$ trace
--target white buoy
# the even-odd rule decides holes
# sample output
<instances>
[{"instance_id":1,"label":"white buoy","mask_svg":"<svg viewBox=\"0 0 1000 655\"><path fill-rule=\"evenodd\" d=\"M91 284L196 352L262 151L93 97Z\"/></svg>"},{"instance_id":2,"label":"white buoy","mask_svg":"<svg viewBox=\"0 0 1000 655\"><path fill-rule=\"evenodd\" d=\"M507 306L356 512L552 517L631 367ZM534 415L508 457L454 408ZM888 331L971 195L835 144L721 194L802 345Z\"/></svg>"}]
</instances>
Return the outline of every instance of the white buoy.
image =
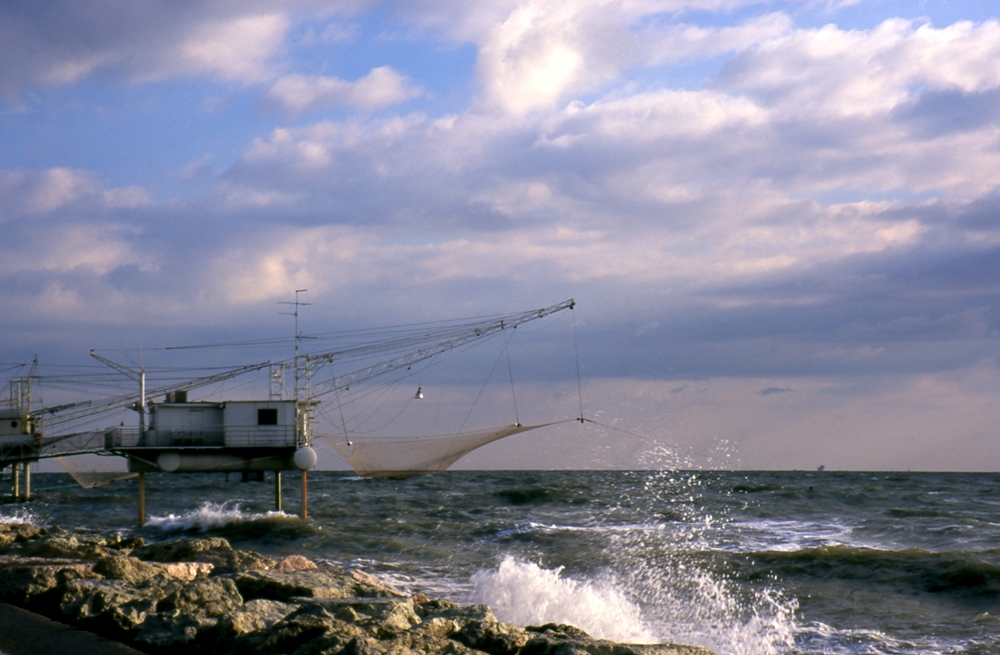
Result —
<instances>
[{"instance_id":1,"label":"white buoy","mask_svg":"<svg viewBox=\"0 0 1000 655\"><path fill-rule=\"evenodd\" d=\"M318 458L315 450L310 447L304 447L297 450L293 457L293 461L296 467L304 471L308 470L315 466Z\"/></svg>"},{"instance_id":2,"label":"white buoy","mask_svg":"<svg viewBox=\"0 0 1000 655\"><path fill-rule=\"evenodd\" d=\"M168 472L177 471L181 463L181 457L179 453L173 452L163 452L157 458L157 464L161 470Z\"/></svg>"}]
</instances>

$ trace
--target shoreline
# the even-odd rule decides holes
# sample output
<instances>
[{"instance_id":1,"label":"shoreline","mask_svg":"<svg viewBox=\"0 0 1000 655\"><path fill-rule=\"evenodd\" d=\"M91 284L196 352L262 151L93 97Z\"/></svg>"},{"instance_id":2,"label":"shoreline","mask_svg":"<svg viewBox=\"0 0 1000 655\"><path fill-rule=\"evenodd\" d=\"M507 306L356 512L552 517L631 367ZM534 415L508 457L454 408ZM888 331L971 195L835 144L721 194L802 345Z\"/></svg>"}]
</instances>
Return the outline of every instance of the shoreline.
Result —
<instances>
[{"instance_id":1,"label":"shoreline","mask_svg":"<svg viewBox=\"0 0 1000 655\"><path fill-rule=\"evenodd\" d=\"M29 523L0 522L0 602L49 620L95 634L102 644L124 645L133 653L240 653L377 655L383 653L487 653L491 655L716 655L704 648L672 644L624 644L593 638L571 625L518 626L498 620L486 605L461 606L447 599L431 599L422 594L409 595L366 573L313 562L297 554L278 561L257 553L233 549L226 539L189 537L148 544L141 538L69 532L58 527L40 528ZM93 655L126 653L97 649ZM20 655L13 646L9 655ZM66 652L53 644L54 652Z\"/></svg>"}]
</instances>

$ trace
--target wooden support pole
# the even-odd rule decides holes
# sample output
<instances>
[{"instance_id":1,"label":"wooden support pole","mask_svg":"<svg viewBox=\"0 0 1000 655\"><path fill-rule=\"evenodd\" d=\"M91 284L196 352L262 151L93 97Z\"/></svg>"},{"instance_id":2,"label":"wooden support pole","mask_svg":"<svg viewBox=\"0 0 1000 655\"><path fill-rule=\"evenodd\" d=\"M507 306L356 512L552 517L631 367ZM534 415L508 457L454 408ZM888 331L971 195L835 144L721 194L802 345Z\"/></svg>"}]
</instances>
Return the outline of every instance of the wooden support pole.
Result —
<instances>
[{"instance_id":1,"label":"wooden support pole","mask_svg":"<svg viewBox=\"0 0 1000 655\"><path fill-rule=\"evenodd\" d=\"M24 500L30 500L31 494L31 462L24 462Z\"/></svg>"},{"instance_id":2,"label":"wooden support pole","mask_svg":"<svg viewBox=\"0 0 1000 655\"><path fill-rule=\"evenodd\" d=\"M281 477L281 471L275 471L275 511L280 512L282 509L282 500Z\"/></svg>"},{"instance_id":3,"label":"wooden support pole","mask_svg":"<svg viewBox=\"0 0 1000 655\"><path fill-rule=\"evenodd\" d=\"M145 522L145 472L139 472L138 476L139 496L138 517L139 527L143 526Z\"/></svg>"},{"instance_id":4,"label":"wooden support pole","mask_svg":"<svg viewBox=\"0 0 1000 655\"><path fill-rule=\"evenodd\" d=\"M18 462L12 463L12 493L14 500L20 500L20 467Z\"/></svg>"},{"instance_id":5,"label":"wooden support pole","mask_svg":"<svg viewBox=\"0 0 1000 655\"><path fill-rule=\"evenodd\" d=\"M302 482L301 486L302 496L302 500L301 519L308 519L308 472L304 469L302 472Z\"/></svg>"}]
</instances>

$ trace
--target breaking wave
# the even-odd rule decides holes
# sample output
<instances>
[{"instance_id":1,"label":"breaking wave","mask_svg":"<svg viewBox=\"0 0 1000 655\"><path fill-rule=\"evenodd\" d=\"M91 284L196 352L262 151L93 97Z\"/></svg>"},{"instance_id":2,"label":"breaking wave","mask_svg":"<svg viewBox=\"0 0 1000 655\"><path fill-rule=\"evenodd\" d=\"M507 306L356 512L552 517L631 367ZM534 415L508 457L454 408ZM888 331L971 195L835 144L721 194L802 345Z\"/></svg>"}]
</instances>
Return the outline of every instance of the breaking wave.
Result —
<instances>
[{"instance_id":1,"label":"breaking wave","mask_svg":"<svg viewBox=\"0 0 1000 655\"><path fill-rule=\"evenodd\" d=\"M270 540L292 539L315 530L314 527L300 520L297 516L279 511L257 512L244 512L238 503L216 503L206 502L193 511L178 515L153 516L147 520L144 529L156 531L166 535L181 533L211 533L233 539L251 540L266 537Z\"/></svg>"},{"instance_id":2,"label":"breaking wave","mask_svg":"<svg viewBox=\"0 0 1000 655\"><path fill-rule=\"evenodd\" d=\"M568 623L588 632L591 636L627 643L685 643L704 646L724 655L775 655L789 652L798 628L793 620L796 604L766 590L748 603L732 594L725 583L704 572L681 567L688 579L674 587L651 589L649 583L608 574L593 580L569 577L562 568L549 569L508 556L494 570L482 570L473 575L474 588L470 601L488 604L501 620L523 625L539 625L547 623ZM637 590L636 583L647 588Z\"/></svg>"}]
</instances>

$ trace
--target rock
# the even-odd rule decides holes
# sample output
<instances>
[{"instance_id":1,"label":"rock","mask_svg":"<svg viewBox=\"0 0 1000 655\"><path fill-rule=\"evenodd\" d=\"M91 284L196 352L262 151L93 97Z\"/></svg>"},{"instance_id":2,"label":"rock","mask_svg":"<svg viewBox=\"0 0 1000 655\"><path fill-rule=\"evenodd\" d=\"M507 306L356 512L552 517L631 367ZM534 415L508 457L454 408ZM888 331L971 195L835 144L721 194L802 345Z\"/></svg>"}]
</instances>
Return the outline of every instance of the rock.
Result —
<instances>
[{"instance_id":1,"label":"rock","mask_svg":"<svg viewBox=\"0 0 1000 655\"><path fill-rule=\"evenodd\" d=\"M305 570L288 573L281 573L277 571L250 571L237 574L234 579L241 593L245 599L261 598L282 601L287 601L293 598L403 597L405 596L385 583L371 584L358 578L358 576L331 567L326 569Z\"/></svg>"},{"instance_id":2,"label":"rock","mask_svg":"<svg viewBox=\"0 0 1000 655\"><path fill-rule=\"evenodd\" d=\"M350 576L362 585L355 588L359 595L371 595L368 590L373 590L381 595L400 597L405 597L405 595L389 584L365 572L354 569L351 569Z\"/></svg>"},{"instance_id":3,"label":"rock","mask_svg":"<svg viewBox=\"0 0 1000 655\"><path fill-rule=\"evenodd\" d=\"M161 567L166 574L176 579L189 581L201 576L206 576L210 574L214 568L213 564L201 562L175 562L173 563L158 563L157 566Z\"/></svg>"},{"instance_id":4,"label":"rock","mask_svg":"<svg viewBox=\"0 0 1000 655\"><path fill-rule=\"evenodd\" d=\"M199 538L186 538L136 547L131 551L131 555L145 561L167 563L198 562L211 564L217 569L234 571L270 569L275 566L274 560L253 552L234 550L226 539L216 537L203 539Z\"/></svg>"},{"instance_id":5,"label":"rock","mask_svg":"<svg viewBox=\"0 0 1000 655\"><path fill-rule=\"evenodd\" d=\"M525 631L536 634L520 649L520 655L715 655L711 651L699 647L667 644L640 645L636 644L622 644L606 640L592 638L585 632L571 625L548 624L540 627L529 627Z\"/></svg>"},{"instance_id":6,"label":"rock","mask_svg":"<svg viewBox=\"0 0 1000 655\"><path fill-rule=\"evenodd\" d=\"M407 595L367 573L318 564L296 555L277 562L261 555L233 549L224 538L188 538L153 544L116 535L106 538L53 528L43 529L26 524L0 523L0 577L0 599L107 637L132 644L151 654L238 655L414 655L420 653L453 655L712 655L704 649L670 644L630 645L595 639L574 626L551 624L526 629L500 621L486 605L461 606L446 599L430 599L424 594Z\"/></svg>"},{"instance_id":7,"label":"rock","mask_svg":"<svg viewBox=\"0 0 1000 655\"><path fill-rule=\"evenodd\" d=\"M133 637L133 643L144 650L154 652L168 653L191 652L205 649L199 648L199 642L216 627L216 620L192 616L179 612L152 614L138 629Z\"/></svg>"},{"instance_id":8,"label":"rock","mask_svg":"<svg viewBox=\"0 0 1000 655\"><path fill-rule=\"evenodd\" d=\"M240 637L268 629L297 609L298 605L263 599L254 599L237 608L220 616L217 625L220 638Z\"/></svg>"},{"instance_id":9,"label":"rock","mask_svg":"<svg viewBox=\"0 0 1000 655\"><path fill-rule=\"evenodd\" d=\"M215 618L243 606L243 599L233 581L229 579L219 579L199 578L186 584L164 598L158 603L157 610L161 612L179 612L189 615L205 618Z\"/></svg>"},{"instance_id":10,"label":"rock","mask_svg":"<svg viewBox=\"0 0 1000 655\"><path fill-rule=\"evenodd\" d=\"M10 523L0 523L0 551L10 545L20 541L25 541L44 533L43 529L30 523L20 522L14 522Z\"/></svg>"},{"instance_id":11,"label":"rock","mask_svg":"<svg viewBox=\"0 0 1000 655\"><path fill-rule=\"evenodd\" d=\"M259 633L244 642L244 650L256 653L290 653L294 652L298 655L308 653L318 653L326 651L335 653L346 647L351 641L365 636L359 627L335 619L321 606L310 603L301 606L263 633Z\"/></svg>"},{"instance_id":12,"label":"rock","mask_svg":"<svg viewBox=\"0 0 1000 655\"><path fill-rule=\"evenodd\" d=\"M291 555L280 561L272 570L281 573L290 573L303 570L310 570L318 568L315 563L300 555Z\"/></svg>"},{"instance_id":13,"label":"rock","mask_svg":"<svg viewBox=\"0 0 1000 655\"><path fill-rule=\"evenodd\" d=\"M32 605L32 599L54 589L71 577L96 577L91 571L93 565L72 560L42 560L35 558L25 558L10 556L0 556L0 600L24 607Z\"/></svg>"},{"instance_id":14,"label":"rock","mask_svg":"<svg viewBox=\"0 0 1000 655\"><path fill-rule=\"evenodd\" d=\"M66 559L96 559L114 554L106 548L106 542L102 539L80 535L47 534L27 539L19 543L21 555L31 557Z\"/></svg>"},{"instance_id":15,"label":"rock","mask_svg":"<svg viewBox=\"0 0 1000 655\"><path fill-rule=\"evenodd\" d=\"M113 555L99 560L93 566L93 572L106 578L122 580L132 583L142 582L158 575L164 575L164 570L160 567L142 561L134 557Z\"/></svg>"},{"instance_id":16,"label":"rock","mask_svg":"<svg viewBox=\"0 0 1000 655\"><path fill-rule=\"evenodd\" d=\"M62 620L107 637L127 641L156 609L157 603L162 597L162 590L157 587L140 589L122 580L106 580L80 579L67 582L63 596Z\"/></svg>"},{"instance_id":17,"label":"rock","mask_svg":"<svg viewBox=\"0 0 1000 655\"><path fill-rule=\"evenodd\" d=\"M371 635L381 639L392 638L422 623L421 618L415 613L412 601L408 600L386 599L346 598L347 599L326 599L313 601L309 604L321 607L328 613L338 620L359 626Z\"/></svg>"}]
</instances>

